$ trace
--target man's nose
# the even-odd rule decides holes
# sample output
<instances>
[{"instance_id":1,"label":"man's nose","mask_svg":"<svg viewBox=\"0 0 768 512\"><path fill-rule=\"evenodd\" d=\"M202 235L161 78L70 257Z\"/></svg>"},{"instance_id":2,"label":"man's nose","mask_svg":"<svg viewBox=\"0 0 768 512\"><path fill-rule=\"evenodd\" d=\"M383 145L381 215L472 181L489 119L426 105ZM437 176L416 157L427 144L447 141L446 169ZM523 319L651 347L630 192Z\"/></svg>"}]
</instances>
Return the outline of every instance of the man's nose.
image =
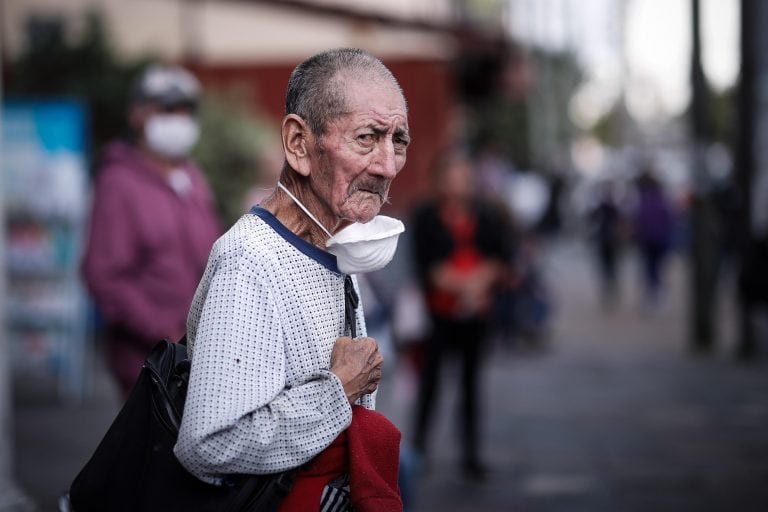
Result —
<instances>
[{"instance_id":1,"label":"man's nose","mask_svg":"<svg viewBox=\"0 0 768 512\"><path fill-rule=\"evenodd\" d=\"M371 173L381 176L388 179L394 179L397 173L397 167L395 151L393 143L389 138L385 138L378 146L375 159L370 168Z\"/></svg>"}]
</instances>

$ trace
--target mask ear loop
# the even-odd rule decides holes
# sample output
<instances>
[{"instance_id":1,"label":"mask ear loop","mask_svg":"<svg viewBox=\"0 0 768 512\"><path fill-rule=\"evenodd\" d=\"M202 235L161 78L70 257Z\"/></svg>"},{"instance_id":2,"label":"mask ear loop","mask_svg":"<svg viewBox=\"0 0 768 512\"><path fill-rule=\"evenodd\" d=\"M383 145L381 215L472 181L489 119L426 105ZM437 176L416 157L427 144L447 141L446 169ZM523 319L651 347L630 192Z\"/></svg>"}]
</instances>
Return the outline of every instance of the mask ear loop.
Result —
<instances>
[{"instance_id":1,"label":"mask ear loop","mask_svg":"<svg viewBox=\"0 0 768 512\"><path fill-rule=\"evenodd\" d=\"M356 322L356 310L359 304L359 298L356 292L351 277L345 274L344 286L345 308L345 322L351 337L354 339L357 335ZM278 180L277 186L289 196L327 235L332 238L332 235L298 199Z\"/></svg>"},{"instance_id":2,"label":"mask ear loop","mask_svg":"<svg viewBox=\"0 0 768 512\"><path fill-rule=\"evenodd\" d=\"M304 213L308 215L310 219L314 221L317 226L319 227L327 234L329 238L333 236L317 219L284 185L278 180L277 186L284 192L301 208Z\"/></svg>"}]
</instances>

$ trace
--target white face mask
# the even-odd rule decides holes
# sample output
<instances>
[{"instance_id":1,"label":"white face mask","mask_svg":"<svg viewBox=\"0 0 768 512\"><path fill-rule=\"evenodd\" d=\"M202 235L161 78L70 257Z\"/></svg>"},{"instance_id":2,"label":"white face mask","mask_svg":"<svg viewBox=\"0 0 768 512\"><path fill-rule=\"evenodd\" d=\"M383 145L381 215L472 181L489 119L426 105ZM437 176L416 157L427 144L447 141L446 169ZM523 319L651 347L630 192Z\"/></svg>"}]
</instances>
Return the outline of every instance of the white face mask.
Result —
<instances>
[{"instance_id":1,"label":"white face mask","mask_svg":"<svg viewBox=\"0 0 768 512\"><path fill-rule=\"evenodd\" d=\"M340 231L336 235L332 235L314 216L282 183L278 182L277 186L282 190L330 237L326 243L326 249L337 257L337 264L340 271L345 274L350 274L371 272L381 269L389 263L394 255L397 245L398 237L405 229L402 222L390 217L379 215L366 224L354 223Z\"/></svg>"},{"instance_id":2,"label":"white face mask","mask_svg":"<svg viewBox=\"0 0 768 512\"><path fill-rule=\"evenodd\" d=\"M154 114L147 121L144 128L144 133L147 143L151 150L164 157L175 159L186 157L199 138L199 126L195 119L185 114Z\"/></svg>"}]
</instances>

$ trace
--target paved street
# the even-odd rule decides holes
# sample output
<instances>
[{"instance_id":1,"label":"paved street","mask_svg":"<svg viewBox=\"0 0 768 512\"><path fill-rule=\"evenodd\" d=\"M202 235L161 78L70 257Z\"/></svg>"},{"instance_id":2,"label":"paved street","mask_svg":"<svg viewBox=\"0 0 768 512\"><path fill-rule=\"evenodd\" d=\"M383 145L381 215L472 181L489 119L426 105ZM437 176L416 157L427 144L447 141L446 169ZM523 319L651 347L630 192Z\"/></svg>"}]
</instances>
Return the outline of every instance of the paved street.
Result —
<instances>
[{"instance_id":1,"label":"paved street","mask_svg":"<svg viewBox=\"0 0 768 512\"><path fill-rule=\"evenodd\" d=\"M599 307L585 250L574 245L558 248L546 264L550 282L557 287L557 312L547 350L540 353L496 350L492 355L485 383L488 392L484 452L494 474L486 484L465 484L456 465L454 396L445 396L428 473L414 485L418 489L410 511L630 512L635 511L768 511L768 362L745 366L732 361L733 328L731 304L723 304L723 321L720 349L712 358L692 358L687 351L684 300L687 292L682 265L678 260L670 269L670 294L658 310L650 311L641 305L631 261L624 270L626 288L623 298L610 313ZM380 406L408 431L410 386L402 386ZM445 377L449 381L458 377L456 373Z\"/></svg>"},{"instance_id":2,"label":"paved street","mask_svg":"<svg viewBox=\"0 0 768 512\"><path fill-rule=\"evenodd\" d=\"M442 401L427 472L413 483L415 492L409 502L411 512L446 511L607 512L768 511L768 346L759 362L747 365L732 362L733 329L731 304L722 304L724 323L717 353L709 357L690 357L686 347L684 271L679 261L672 267L669 295L656 311L641 306L631 263L623 276L628 286L621 301L609 313L599 306L586 253L579 245L571 244L558 247L547 260L547 274L556 292L556 313L545 351L493 349L484 381L487 390L483 453L494 472L486 483L466 483L456 466L454 396L450 381ZM82 405L65 407L33 390L21 390L14 417L17 481L42 511L54 510L55 497L66 486L93 449L117 410L113 391L101 373L94 381L98 391ZM402 428L406 442L409 438L410 408L415 392L414 377L405 363L392 370L381 391L379 408ZM456 373L448 370L443 378L455 381Z\"/></svg>"}]
</instances>

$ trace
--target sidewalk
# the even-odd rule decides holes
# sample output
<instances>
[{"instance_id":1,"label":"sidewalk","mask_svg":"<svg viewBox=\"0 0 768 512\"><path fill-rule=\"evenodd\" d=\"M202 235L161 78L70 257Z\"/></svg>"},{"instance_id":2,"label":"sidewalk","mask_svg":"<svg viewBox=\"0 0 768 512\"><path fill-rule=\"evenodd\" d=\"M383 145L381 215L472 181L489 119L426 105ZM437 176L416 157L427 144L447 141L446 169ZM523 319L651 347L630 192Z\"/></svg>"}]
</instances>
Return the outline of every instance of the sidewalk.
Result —
<instances>
[{"instance_id":1,"label":"sidewalk","mask_svg":"<svg viewBox=\"0 0 768 512\"><path fill-rule=\"evenodd\" d=\"M15 393L14 423L16 482L35 505L32 510L43 512L57 511L57 499L64 492L99 443L118 411L119 404L116 390L102 365L96 364L91 395L79 404L62 404L55 394L53 386L17 386Z\"/></svg>"},{"instance_id":2,"label":"sidewalk","mask_svg":"<svg viewBox=\"0 0 768 512\"><path fill-rule=\"evenodd\" d=\"M747 366L732 362L733 326L724 321L720 346L713 356L699 359L689 355L686 334L686 293L684 269L679 260L670 269L670 294L657 312L640 307L631 261L624 270L625 298L609 313L598 306L588 255L580 245L562 245L552 253L547 269L559 299L549 347L542 354L495 350L488 364L484 452L494 474L486 484L464 483L457 465L455 394L449 383L457 379L457 373L444 375L448 383L429 461L429 473L414 484L418 490L410 512L467 511L588 512L661 511L768 511L768 361L764 352L762 361ZM395 419L408 441L414 378L400 367L391 393L383 395L380 409ZM723 317L731 317L730 304L723 304Z\"/></svg>"},{"instance_id":3,"label":"sidewalk","mask_svg":"<svg viewBox=\"0 0 768 512\"><path fill-rule=\"evenodd\" d=\"M639 309L635 285L628 286L626 297L610 314L599 309L591 281L591 267L584 250L577 245L561 245L553 251L548 266L551 283L557 283L557 311L547 351L537 352L493 350L484 383L487 390L483 451L494 472L486 483L465 483L456 465L454 394L449 384L439 412L429 473L417 482L418 492L410 503L410 512L476 511L577 512L740 511L768 511L768 353L753 365L734 364L729 351L733 336L726 330L717 354L706 358L692 358L687 350L684 276L679 262L673 267L670 295L658 312ZM100 371L94 396L80 406L63 406L28 390L17 402L14 418L17 482L43 511L55 511L55 502L98 443L117 410L117 400L108 378ZM405 442L409 439L410 411L415 391L415 379L406 365L393 365L380 393L379 408L402 429ZM635 275L625 274L626 284L633 284ZM453 379L449 370L443 378Z\"/></svg>"}]
</instances>

